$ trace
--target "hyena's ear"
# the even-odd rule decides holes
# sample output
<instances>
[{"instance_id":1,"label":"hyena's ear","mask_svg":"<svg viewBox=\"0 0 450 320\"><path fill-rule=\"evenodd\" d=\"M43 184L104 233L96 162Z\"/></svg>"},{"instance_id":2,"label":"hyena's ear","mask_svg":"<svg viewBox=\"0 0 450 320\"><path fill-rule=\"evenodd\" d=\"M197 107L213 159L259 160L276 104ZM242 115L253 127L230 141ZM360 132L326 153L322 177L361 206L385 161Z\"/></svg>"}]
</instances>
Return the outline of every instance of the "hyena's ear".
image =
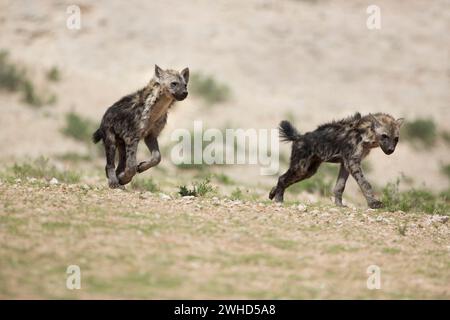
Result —
<instances>
[{"instance_id":1,"label":"hyena's ear","mask_svg":"<svg viewBox=\"0 0 450 320\"><path fill-rule=\"evenodd\" d=\"M189 68L186 68L182 70L180 74L181 74L181 75L185 81L185 83L188 83L189 79Z\"/></svg>"},{"instance_id":2,"label":"hyena's ear","mask_svg":"<svg viewBox=\"0 0 450 320\"><path fill-rule=\"evenodd\" d=\"M159 66L155 64L155 74L156 78L160 79L162 76L164 72Z\"/></svg>"},{"instance_id":3,"label":"hyena's ear","mask_svg":"<svg viewBox=\"0 0 450 320\"><path fill-rule=\"evenodd\" d=\"M376 118L373 114L369 114L369 116L371 120L372 124L375 128L377 127L381 127L381 123Z\"/></svg>"},{"instance_id":4,"label":"hyena's ear","mask_svg":"<svg viewBox=\"0 0 450 320\"><path fill-rule=\"evenodd\" d=\"M397 123L398 128L400 128L404 122L405 119L404 118L400 118L396 120L396 125Z\"/></svg>"}]
</instances>

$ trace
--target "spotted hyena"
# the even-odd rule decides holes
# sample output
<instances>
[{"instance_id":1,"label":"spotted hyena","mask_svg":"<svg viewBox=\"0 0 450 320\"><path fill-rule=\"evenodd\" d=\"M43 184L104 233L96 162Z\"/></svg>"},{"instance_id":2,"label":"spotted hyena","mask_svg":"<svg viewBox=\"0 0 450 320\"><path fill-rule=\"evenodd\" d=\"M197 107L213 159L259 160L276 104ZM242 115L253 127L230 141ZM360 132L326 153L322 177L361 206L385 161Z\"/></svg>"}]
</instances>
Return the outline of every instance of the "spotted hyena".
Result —
<instances>
[{"instance_id":1,"label":"spotted hyena","mask_svg":"<svg viewBox=\"0 0 450 320\"><path fill-rule=\"evenodd\" d=\"M189 69L185 68L180 72L172 70L164 70L155 65L155 74L146 87L124 97L108 108L102 119L100 127L93 135L94 144L103 139L106 156L106 165L105 170L110 188L117 188L130 182L136 173L140 173L158 164L162 160L157 139L167 121L168 111L175 101L182 101L188 96L187 85L189 78ZM137 164L136 157L138 143L142 138L150 151L151 156L149 160ZM115 165L116 150L118 150L119 160L117 169Z\"/></svg>"},{"instance_id":2,"label":"spotted hyena","mask_svg":"<svg viewBox=\"0 0 450 320\"><path fill-rule=\"evenodd\" d=\"M293 142L289 168L286 173L279 177L277 185L271 190L269 198L282 203L285 189L291 185L314 175L322 162L340 163L340 170L334 191L336 205L342 206L342 197L349 174L356 180L364 195L370 208L379 208L383 206L382 202L376 199L371 186L364 176L361 167L361 162L369 153L372 148L380 147L384 153L389 155L393 153L399 140L399 131L404 119L395 119L390 115L382 113L370 114L362 117L358 112L353 116L339 121L335 121L320 126L314 131L301 134L287 121L281 121L280 126L280 135L282 140Z\"/></svg>"}]
</instances>

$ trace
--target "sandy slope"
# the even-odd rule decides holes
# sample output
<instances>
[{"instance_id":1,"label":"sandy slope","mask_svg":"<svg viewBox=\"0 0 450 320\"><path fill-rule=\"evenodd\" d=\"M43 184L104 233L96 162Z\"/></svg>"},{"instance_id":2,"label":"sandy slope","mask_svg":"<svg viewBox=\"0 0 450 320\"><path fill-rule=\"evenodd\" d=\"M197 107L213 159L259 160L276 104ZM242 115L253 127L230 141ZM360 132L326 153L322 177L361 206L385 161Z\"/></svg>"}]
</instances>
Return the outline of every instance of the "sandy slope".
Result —
<instances>
[{"instance_id":1,"label":"sandy slope","mask_svg":"<svg viewBox=\"0 0 450 320\"><path fill-rule=\"evenodd\" d=\"M157 194L135 192L113 191L99 185L49 185L40 181L0 184L0 298L88 298L197 299L201 298L306 299L328 298L387 299L450 298L449 242L450 238L448 216L446 222L430 215L330 207L326 205L301 206L293 205L280 206L260 202L234 201L223 198L180 198L173 195L170 200L164 200ZM66 285L66 270L69 265L78 265L81 270L81 290L67 290ZM367 286L367 268L373 264L380 268L381 289L369 290Z\"/></svg>"}]
</instances>

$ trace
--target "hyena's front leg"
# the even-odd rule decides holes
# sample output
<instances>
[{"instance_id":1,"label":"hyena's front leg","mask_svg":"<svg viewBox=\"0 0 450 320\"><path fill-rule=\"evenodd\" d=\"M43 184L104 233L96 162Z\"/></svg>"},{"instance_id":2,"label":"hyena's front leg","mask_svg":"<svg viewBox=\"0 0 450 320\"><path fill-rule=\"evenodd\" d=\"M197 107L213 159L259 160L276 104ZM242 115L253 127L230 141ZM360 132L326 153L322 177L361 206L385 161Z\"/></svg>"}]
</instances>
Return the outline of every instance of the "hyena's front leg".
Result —
<instances>
[{"instance_id":1,"label":"hyena's front leg","mask_svg":"<svg viewBox=\"0 0 450 320\"><path fill-rule=\"evenodd\" d=\"M365 197L367 201L369 207L374 209L383 207L383 203L375 198L372 188L370 184L363 175L361 167L360 162L356 161L350 161L346 164L347 169L357 182Z\"/></svg>"},{"instance_id":2,"label":"hyena's front leg","mask_svg":"<svg viewBox=\"0 0 450 320\"><path fill-rule=\"evenodd\" d=\"M118 175L119 182L122 186L130 182L136 173L137 168L136 163L136 156L138 144L139 140L135 140L130 143L125 145L126 157L126 163L124 171L122 172Z\"/></svg>"},{"instance_id":3,"label":"hyena's front leg","mask_svg":"<svg viewBox=\"0 0 450 320\"><path fill-rule=\"evenodd\" d=\"M345 168L344 164L341 163L339 174L336 183L334 190L335 200L335 204L338 206L343 206L342 200L342 196L345 189L346 182L349 176L349 171Z\"/></svg>"},{"instance_id":4,"label":"hyena's front leg","mask_svg":"<svg viewBox=\"0 0 450 320\"><path fill-rule=\"evenodd\" d=\"M115 156L116 150L115 139L111 136L106 136L104 143L106 158L106 168L105 166L106 175L108 179L108 183L110 188L116 188L120 187L118 179L115 170Z\"/></svg>"},{"instance_id":5,"label":"hyena's front leg","mask_svg":"<svg viewBox=\"0 0 450 320\"><path fill-rule=\"evenodd\" d=\"M150 160L149 161L145 161L140 163L137 168L137 172L140 173L145 171L152 167L153 167L159 164L161 160L161 155L158 144L157 138L153 136L146 136L144 140L150 152L151 156Z\"/></svg>"}]
</instances>

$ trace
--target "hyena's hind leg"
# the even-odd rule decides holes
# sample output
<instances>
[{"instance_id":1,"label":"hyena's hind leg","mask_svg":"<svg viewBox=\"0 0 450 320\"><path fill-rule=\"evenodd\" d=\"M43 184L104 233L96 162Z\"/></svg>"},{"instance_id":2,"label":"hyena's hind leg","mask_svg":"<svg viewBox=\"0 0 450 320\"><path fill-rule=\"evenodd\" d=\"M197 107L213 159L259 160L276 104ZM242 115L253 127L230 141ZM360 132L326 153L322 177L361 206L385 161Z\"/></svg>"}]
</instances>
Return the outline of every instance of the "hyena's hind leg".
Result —
<instances>
[{"instance_id":1,"label":"hyena's hind leg","mask_svg":"<svg viewBox=\"0 0 450 320\"><path fill-rule=\"evenodd\" d=\"M140 163L137 168L137 172L140 173L145 171L159 164L161 160L161 155L158 144L157 138L153 136L146 136L144 140L150 152L151 156L150 160L149 161L145 161Z\"/></svg>"},{"instance_id":2,"label":"hyena's hind leg","mask_svg":"<svg viewBox=\"0 0 450 320\"><path fill-rule=\"evenodd\" d=\"M116 174L115 167L116 142L114 136L115 135L107 134L104 139L104 143L106 158L106 165L105 169L106 175L108 179L108 183L110 188L116 188L120 187L120 185Z\"/></svg>"},{"instance_id":3,"label":"hyena's hind leg","mask_svg":"<svg viewBox=\"0 0 450 320\"><path fill-rule=\"evenodd\" d=\"M117 139L116 142L117 149L118 151L118 155L119 161L118 165L116 169L116 174L117 176L122 173L125 169L126 165L126 150L124 141L121 139Z\"/></svg>"},{"instance_id":4,"label":"hyena's hind leg","mask_svg":"<svg viewBox=\"0 0 450 320\"><path fill-rule=\"evenodd\" d=\"M126 160L125 161L125 168L118 176L119 182L122 186L130 182L136 173L137 168L136 167L136 156L138 144L139 140L137 139L130 143L125 145Z\"/></svg>"},{"instance_id":5,"label":"hyena's hind leg","mask_svg":"<svg viewBox=\"0 0 450 320\"><path fill-rule=\"evenodd\" d=\"M307 161L309 162L306 164L302 164L295 166L291 166L286 173L279 177L277 185L272 189L269 195L269 199L273 199L277 202L283 202L284 198L284 193L286 188L295 183L308 178L314 175L321 164L320 160Z\"/></svg>"},{"instance_id":6,"label":"hyena's hind leg","mask_svg":"<svg viewBox=\"0 0 450 320\"><path fill-rule=\"evenodd\" d=\"M349 172L345 167L343 163L341 163L341 164L338 176L335 187L334 188L335 204L338 206L343 206L342 200L342 196L345 189L346 182L349 176Z\"/></svg>"}]
</instances>

